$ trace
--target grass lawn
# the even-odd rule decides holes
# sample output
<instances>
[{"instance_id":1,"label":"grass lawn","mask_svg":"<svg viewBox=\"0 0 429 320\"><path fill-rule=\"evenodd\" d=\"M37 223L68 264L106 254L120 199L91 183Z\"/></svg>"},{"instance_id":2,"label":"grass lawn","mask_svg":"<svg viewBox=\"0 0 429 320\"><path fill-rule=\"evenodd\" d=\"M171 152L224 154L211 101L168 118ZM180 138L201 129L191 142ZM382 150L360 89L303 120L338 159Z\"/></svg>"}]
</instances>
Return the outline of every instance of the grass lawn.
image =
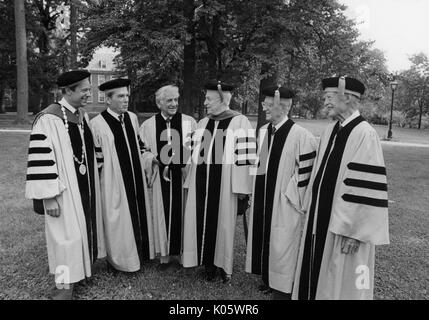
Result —
<instances>
[{"instance_id":1,"label":"grass lawn","mask_svg":"<svg viewBox=\"0 0 429 320\"><path fill-rule=\"evenodd\" d=\"M390 203L390 229L391 245L377 247L376 264L375 299L429 299L428 287L429 251L429 210L429 148L413 148L385 146L384 150L388 173ZM47 257L44 233L44 218L32 212L32 202L24 199L25 175L29 134L0 132L0 299L47 299L49 290L53 288L53 276L48 274ZM202 279L201 270L197 269L193 272L159 273L155 262L147 265L138 273L131 275L109 273L102 262L91 283L77 288L76 299L235 299L260 300L270 298L258 292L259 277L244 273L245 247L241 216L238 221L235 245L236 250L233 276L231 286L225 286L220 283L207 283Z\"/></svg>"}]
</instances>

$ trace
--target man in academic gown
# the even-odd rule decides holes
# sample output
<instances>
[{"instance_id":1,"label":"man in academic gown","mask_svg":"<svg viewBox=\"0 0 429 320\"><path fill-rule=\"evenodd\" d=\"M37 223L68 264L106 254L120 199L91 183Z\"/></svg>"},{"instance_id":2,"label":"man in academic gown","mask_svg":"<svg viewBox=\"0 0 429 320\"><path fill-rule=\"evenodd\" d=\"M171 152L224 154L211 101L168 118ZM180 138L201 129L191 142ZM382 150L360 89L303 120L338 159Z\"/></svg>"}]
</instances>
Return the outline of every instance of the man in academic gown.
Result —
<instances>
[{"instance_id":1,"label":"man in academic gown","mask_svg":"<svg viewBox=\"0 0 429 320\"><path fill-rule=\"evenodd\" d=\"M181 262L183 219L183 213L185 196L183 186L187 171L187 165L191 152L191 134L196 128L196 121L191 117L178 112L179 87L168 85L160 88L155 94L156 102L160 112L144 122L139 129L141 139L150 151L145 153L145 169L148 180L152 188L152 204L154 216L154 228L156 253L160 255L160 271L179 269Z\"/></svg>"},{"instance_id":2,"label":"man in academic gown","mask_svg":"<svg viewBox=\"0 0 429 320\"><path fill-rule=\"evenodd\" d=\"M143 262L154 258L153 229L151 212L148 200L146 181L143 174L141 153L145 152L143 146L138 136L138 119L136 114L128 111L129 91L130 79L115 79L99 85L99 90L105 92L107 109L91 120L91 124L94 136L97 160L99 165L105 234L106 238L107 259L109 264L113 269L126 272L134 272L139 270Z\"/></svg>"},{"instance_id":3,"label":"man in academic gown","mask_svg":"<svg viewBox=\"0 0 429 320\"><path fill-rule=\"evenodd\" d=\"M233 267L233 250L237 213L238 201L243 200L251 193L252 181L250 174L250 166L256 160L256 142L255 133L248 119L243 115L229 109L233 86L215 82L208 82L205 87L207 91L204 104L207 109L207 117L199 121L197 129L193 136L193 148L191 168L185 186L188 190L184 219L184 238L183 261L184 268L205 265L206 275L206 280L211 281L215 279L218 267L225 284L230 281Z\"/></svg>"},{"instance_id":4,"label":"man in academic gown","mask_svg":"<svg viewBox=\"0 0 429 320\"><path fill-rule=\"evenodd\" d=\"M304 195L309 181L314 159L316 155L316 141L312 134L288 118L294 92L287 88L274 86L263 89L261 93L265 95L263 106L269 124L264 125L259 131L258 138L258 162L254 169L255 176L253 188L253 199L250 212L249 229L247 245L246 272L262 275L263 284L259 289L268 293L273 290L273 299L290 299L297 260L303 220L303 205Z\"/></svg>"},{"instance_id":5,"label":"man in academic gown","mask_svg":"<svg viewBox=\"0 0 429 320\"><path fill-rule=\"evenodd\" d=\"M388 221L388 205L386 171L381 145L377 133L359 113L360 100L365 91L364 85L354 78L335 77L322 80L325 97L324 105L329 117L336 120L322 134L306 198L306 221L300 250L300 254L293 292L293 299L373 299L375 245L389 244Z\"/></svg>"},{"instance_id":6,"label":"man in academic gown","mask_svg":"<svg viewBox=\"0 0 429 320\"><path fill-rule=\"evenodd\" d=\"M88 125L89 120L88 115L81 109L86 105L91 89L89 79L90 73L83 70L77 70L64 73L58 79L57 84L61 88L64 96L61 101L46 108L37 115L34 121L30 138L25 196L38 202L42 200L45 217L45 229L50 273L55 274L56 289L51 298L56 299L72 299L74 284L92 275L91 268L96 259L105 257L104 239L101 215L101 208L98 171L95 158L94 145L91 131Z\"/></svg>"}]
</instances>

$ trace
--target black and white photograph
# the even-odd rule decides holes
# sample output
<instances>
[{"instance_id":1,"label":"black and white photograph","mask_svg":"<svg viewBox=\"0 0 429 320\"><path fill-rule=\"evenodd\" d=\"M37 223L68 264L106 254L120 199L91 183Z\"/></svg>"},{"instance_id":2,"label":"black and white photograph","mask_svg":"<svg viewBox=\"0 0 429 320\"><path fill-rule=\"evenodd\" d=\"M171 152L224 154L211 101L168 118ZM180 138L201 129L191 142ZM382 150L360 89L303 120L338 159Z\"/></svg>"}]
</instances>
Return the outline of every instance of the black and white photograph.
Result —
<instances>
[{"instance_id":1,"label":"black and white photograph","mask_svg":"<svg viewBox=\"0 0 429 320\"><path fill-rule=\"evenodd\" d=\"M355 300L400 301L429 300L429 0L0 0L0 300L139 300L163 317L182 319L234 317L260 319L300 300Z\"/></svg>"}]
</instances>

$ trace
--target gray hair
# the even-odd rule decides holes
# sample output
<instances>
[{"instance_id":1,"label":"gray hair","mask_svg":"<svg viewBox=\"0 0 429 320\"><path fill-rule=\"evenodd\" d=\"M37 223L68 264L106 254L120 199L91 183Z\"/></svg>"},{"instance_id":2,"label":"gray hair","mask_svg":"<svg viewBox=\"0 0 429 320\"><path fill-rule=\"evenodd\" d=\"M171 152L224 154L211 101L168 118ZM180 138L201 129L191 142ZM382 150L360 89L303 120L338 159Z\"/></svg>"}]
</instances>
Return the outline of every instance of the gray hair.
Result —
<instances>
[{"instance_id":1,"label":"gray hair","mask_svg":"<svg viewBox=\"0 0 429 320\"><path fill-rule=\"evenodd\" d=\"M177 86L171 85L166 85L157 90L155 94L155 100L158 107L159 105L164 98L167 91L168 92L169 90L173 90L178 92L179 90Z\"/></svg>"},{"instance_id":2,"label":"gray hair","mask_svg":"<svg viewBox=\"0 0 429 320\"><path fill-rule=\"evenodd\" d=\"M111 98L112 98L113 94L114 94L115 90L110 90L105 93L106 97Z\"/></svg>"},{"instance_id":3,"label":"gray hair","mask_svg":"<svg viewBox=\"0 0 429 320\"><path fill-rule=\"evenodd\" d=\"M229 107L232 97L232 93L228 91L227 92L223 92L224 101L222 102L228 107Z\"/></svg>"},{"instance_id":4,"label":"gray hair","mask_svg":"<svg viewBox=\"0 0 429 320\"><path fill-rule=\"evenodd\" d=\"M341 94L339 99L344 99L343 101L347 104L354 110L358 110L360 107L361 103L361 99L354 95L345 93L347 94L344 94L343 98L341 98ZM346 99L349 98L348 100Z\"/></svg>"}]
</instances>

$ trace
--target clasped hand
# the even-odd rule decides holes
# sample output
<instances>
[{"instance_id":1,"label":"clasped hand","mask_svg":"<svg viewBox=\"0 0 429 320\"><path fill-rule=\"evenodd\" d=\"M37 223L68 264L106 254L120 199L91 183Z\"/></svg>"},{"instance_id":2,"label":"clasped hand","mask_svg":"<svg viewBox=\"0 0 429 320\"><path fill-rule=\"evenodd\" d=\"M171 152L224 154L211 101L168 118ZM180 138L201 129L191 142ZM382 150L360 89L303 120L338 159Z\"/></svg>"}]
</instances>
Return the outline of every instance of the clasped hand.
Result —
<instances>
[{"instance_id":1,"label":"clasped hand","mask_svg":"<svg viewBox=\"0 0 429 320\"><path fill-rule=\"evenodd\" d=\"M341 243L341 253L346 254L354 254L358 251L360 244L360 243L358 240L344 236L342 236Z\"/></svg>"},{"instance_id":2,"label":"clasped hand","mask_svg":"<svg viewBox=\"0 0 429 320\"><path fill-rule=\"evenodd\" d=\"M49 216L54 217L56 218L60 216L60 210L59 205L56 199L54 198L50 198L52 199L44 199L44 205L46 212Z\"/></svg>"}]
</instances>

